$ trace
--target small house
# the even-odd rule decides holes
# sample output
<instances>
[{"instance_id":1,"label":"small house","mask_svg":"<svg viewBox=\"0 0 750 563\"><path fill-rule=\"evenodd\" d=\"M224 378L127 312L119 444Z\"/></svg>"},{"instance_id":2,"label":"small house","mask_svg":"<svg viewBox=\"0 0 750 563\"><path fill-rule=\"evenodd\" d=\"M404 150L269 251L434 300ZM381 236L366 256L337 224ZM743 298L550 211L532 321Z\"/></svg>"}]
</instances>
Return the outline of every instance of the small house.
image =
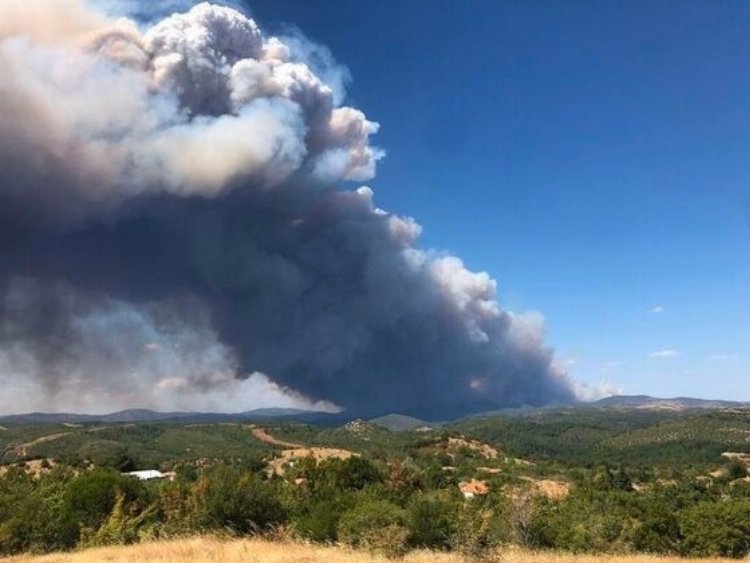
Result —
<instances>
[{"instance_id":1,"label":"small house","mask_svg":"<svg viewBox=\"0 0 750 563\"><path fill-rule=\"evenodd\" d=\"M169 472L163 473L157 470L143 470L139 471L135 471L124 473L124 475L130 476L142 481L147 481L161 479L167 479L171 481L174 480L175 475L173 472Z\"/></svg>"}]
</instances>

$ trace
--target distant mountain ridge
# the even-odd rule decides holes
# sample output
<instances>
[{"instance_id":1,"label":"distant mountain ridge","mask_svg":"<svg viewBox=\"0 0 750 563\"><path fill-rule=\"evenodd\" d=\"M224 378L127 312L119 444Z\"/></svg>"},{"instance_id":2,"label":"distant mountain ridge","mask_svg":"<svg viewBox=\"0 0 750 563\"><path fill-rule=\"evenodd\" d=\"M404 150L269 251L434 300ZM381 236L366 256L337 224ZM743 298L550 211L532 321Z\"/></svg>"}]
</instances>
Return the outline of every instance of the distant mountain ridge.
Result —
<instances>
[{"instance_id":1,"label":"distant mountain ridge","mask_svg":"<svg viewBox=\"0 0 750 563\"><path fill-rule=\"evenodd\" d=\"M105 414L52 413L36 412L13 415L0 416L0 424L76 424L99 423L162 422L223 422L265 420L285 420L316 424L341 424L361 417L354 413L331 413L288 408L264 408L235 413L189 412L165 412L136 408ZM618 395L565 407L558 405L535 407L511 408L472 414L457 419L504 415L521 415L541 410L548 411L560 408L592 408L610 409L677 410L724 408L750 408L750 402L700 399L687 397L661 398L644 395ZM408 431L427 426L438 426L442 423L428 422L402 413L391 413L376 417L367 417L371 423L392 431Z\"/></svg>"},{"instance_id":2,"label":"distant mountain ridge","mask_svg":"<svg viewBox=\"0 0 750 563\"><path fill-rule=\"evenodd\" d=\"M162 412L149 409L131 409L105 414L52 413L36 412L13 415L0 416L0 423L9 424L72 424L105 423L152 422L182 421L187 422L223 422L243 420L282 419L291 419L307 422L324 422L329 419L333 422L338 422L341 418L338 414L289 408L263 408L237 413L187 412L178 411L172 412Z\"/></svg>"},{"instance_id":3,"label":"distant mountain ridge","mask_svg":"<svg viewBox=\"0 0 750 563\"><path fill-rule=\"evenodd\" d=\"M646 395L618 395L607 397L587 404L590 406L606 408L660 409L669 409L673 410L750 407L750 403L746 402L721 400L700 399L687 397L665 398L659 398Z\"/></svg>"},{"instance_id":4,"label":"distant mountain ridge","mask_svg":"<svg viewBox=\"0 0 750 563\"><path fill-rule=\"evenodd\" d=\"M395 432L409 431L424 427L432 427L436 425L407 415L392 413L369 420L370 423Z\"/></svg>"}]
</instances>

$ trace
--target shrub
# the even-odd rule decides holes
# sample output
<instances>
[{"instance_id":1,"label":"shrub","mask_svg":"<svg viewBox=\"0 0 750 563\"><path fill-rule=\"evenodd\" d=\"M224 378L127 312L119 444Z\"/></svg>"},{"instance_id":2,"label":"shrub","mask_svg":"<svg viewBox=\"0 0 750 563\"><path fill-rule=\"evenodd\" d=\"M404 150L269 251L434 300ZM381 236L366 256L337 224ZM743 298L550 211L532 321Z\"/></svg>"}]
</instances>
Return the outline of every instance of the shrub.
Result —
<instances>
[{"instance_id":1,"label":"shrub","mask_svg":"<svg viewBox=\"0 0 750 563\"><path fill-rule=\"evenodd\" d=\"M725 475L725 479L731 481L747 477L748 473L747 468L745 464L735 459L734 459L725 465L724 469Z\"/></svg>"},{"instance_id":2,"label":"shrub","mask_svg":"<svg viewBox=\"0 0 750 563\"><path fill-rule=\"evenodd\" d=\"M342 515L350 506L342 498L313 501L298 514L293 520L293 529L296 534L306 539L321 542L331 542L336 540L339 523Z\"/></svg>"},{"instance_id":3,"label":"shrub","mask_svg":"<svg viewBox=\"0 0 750 563\"><path fill-rule=\"evenodd\" d=\"M81 546L88 547L114 545L123 545L135 543L144 535L148 533L148 521L156 512L156 504L143 511L131 510L132 507L126 506L124 494L118 492L112 511L106 520L97 531L85 529L82 532Z\"/></svg>"},{"instance_id":4,"label":"shrub","mask_svg":"<svg viewBox=\"0 0 750 563\"><path fill-rule=\"evenodd\" d=\"M266 530L285 521L286 515L282 505L269 482L261 480L258 476L229 467L220 467L199 479L193 487L193 499L198 525L211 529L223 529L242 534Z\"/></svg>"},{"instance_id":5,"label":"shrub","mask_svg":"<svg viewBox=\"0 0 750 563\"><path fill-rule=\"evenodd\" d=\"M0 554L10 554L24 551L37 552L68 549L75 546L78 536L78 525L69 518L65 505L65 492L72 475L60 468L55 468L48 474L39 479L33 479L22 470L11 467L4 479L0 479Z\"/></svg>"},{"instance_id":6,"label":"shrub","mask_svg":"<svg viewBox=\"0 0 750 563\"><path fill-rule=\"evenodd\" d=\"M679 544L681 540L680 530L677 515L673 512L661 509L657 509L647 515L645 519L635 532L633 542L636 550L649 552L667 554L677 552Z\"/></svg>"},{"instance_id":7,"label":"shrub","mask_svg":"<svg viewBox=\"0 0 750 563\"><path fill-rule=\"evenodd\" d=\"M489 550L501 543L501 523L494 511L485 507L477 506L472 503L467 503L462 506L458 512L454 533L451 539L451 547L465 555L472 560L479 560L484 558Z\"/></svg>"},{"instance_id":8,"label":"shrub","mask_svg":"<svg viewBox=\"0 0 750 563\"><path fill-rule=\"evenodd\" d=\"M354 547L360 547L392 557L400 556L405 552L408 538L408 531L405 525L406 519L404 511L396 505L387 501L366 499L350 510L343 514L340 521L338 533L339 539Z\"/></svg>"},{"instance_id":9,"label":"shrub","mask_svg":"<svg viewBox=\"0 0 750 563\"><path fill-rule=\"evenodd\" d=\"M451 539L455 533L457 516L460 505L456 498L446 494L431 494L417 496L409 506L407 515L410 534L410 542L416 546L437 549L447 549L450 545Z\"/></svg>"},{"instance_id":10,"label":"shrub","mask_svg":"<svg viewBox=\"0 0 750 563\"><path fill-rule=\"evenodd\" d=\"M97 530L109 515L114 507L118 492L123 494L126 501L134 501L138 499L147 497L144 485L135 479L121 475L115 471L102 469L96 469L81 475L70 483L66 491L66 508L70 518L84 527Z\"/></svg>"},{"instance_id":11,"label":"shrub","mask_svg":"<svg viewBox=\"0 0 750 563\"><path fill-rule=\"evenodd\" d=\"M687 509L681 514L680 523L681 532L684 538L681 551L684 555L695 556L723 556L739 558L746 556L750 551L750 501L745 500L739 501L728 501L722 502L703 502Z\"/></svg>"}]
</instances>

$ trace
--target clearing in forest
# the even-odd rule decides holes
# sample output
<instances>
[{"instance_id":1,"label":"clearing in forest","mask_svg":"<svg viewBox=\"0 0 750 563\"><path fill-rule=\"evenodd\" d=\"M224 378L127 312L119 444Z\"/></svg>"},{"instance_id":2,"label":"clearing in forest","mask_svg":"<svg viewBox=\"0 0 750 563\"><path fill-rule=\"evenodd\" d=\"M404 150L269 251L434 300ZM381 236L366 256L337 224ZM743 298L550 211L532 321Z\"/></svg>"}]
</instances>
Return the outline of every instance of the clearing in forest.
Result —
<instances>
[{"instance_id":1,"label":"clearing in forest","mask_svg":"<svg viewBox=\"0 0 750 563\"><path fill-rule=\"evenodd\" d=\"M264 429L260 427L251 427L252 435L266 444L288 448L281 452L280 456L269 461L268 470L269 474L283 475L287 466L294 463L297 460L312 457L317 461L336 458L341 459L346 459L360 455L348 450L335 448L315 447L310 447L294 443L281 440L271 435Z\"/></svg>"}]
</instances>

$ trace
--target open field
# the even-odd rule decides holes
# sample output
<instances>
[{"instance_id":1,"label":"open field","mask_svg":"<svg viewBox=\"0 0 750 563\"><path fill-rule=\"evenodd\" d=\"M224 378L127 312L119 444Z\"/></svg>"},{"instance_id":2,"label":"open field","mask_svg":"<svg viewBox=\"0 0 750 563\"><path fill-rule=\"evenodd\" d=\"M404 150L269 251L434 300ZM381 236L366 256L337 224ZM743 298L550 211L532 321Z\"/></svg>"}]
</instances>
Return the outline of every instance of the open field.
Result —
<instances>
[{"instance_id":1,"label":"open field","mask_svg":"<svg viewBox=\"0 0 750 563\"><path fill-rule=\"evenodd\" d=\"M197 561L231 563L237 562L272 563L303 563L307 562L346 563L362 563L370 561L387 561L387 559L342 547L316 546L254 539L240 540L223 540L212 538L193 538L182 540L141 544L136 546L101 548L66 554L54 554L43 556L23 556L1 560L10 563L59 563L134 562L147 561L157 563L177 563ZM684 561L708 562L737 561L717 558L707 559L682 559L674 557L661 557L644 555L598 556L577 555L546 552L535 553L521 550L512 550L498 553L489 560L501 563L668 563ZM415 551L400 560L406 563L463 563L471 560L457 555L425 551Z\"/></svg>"}]
</instances>

